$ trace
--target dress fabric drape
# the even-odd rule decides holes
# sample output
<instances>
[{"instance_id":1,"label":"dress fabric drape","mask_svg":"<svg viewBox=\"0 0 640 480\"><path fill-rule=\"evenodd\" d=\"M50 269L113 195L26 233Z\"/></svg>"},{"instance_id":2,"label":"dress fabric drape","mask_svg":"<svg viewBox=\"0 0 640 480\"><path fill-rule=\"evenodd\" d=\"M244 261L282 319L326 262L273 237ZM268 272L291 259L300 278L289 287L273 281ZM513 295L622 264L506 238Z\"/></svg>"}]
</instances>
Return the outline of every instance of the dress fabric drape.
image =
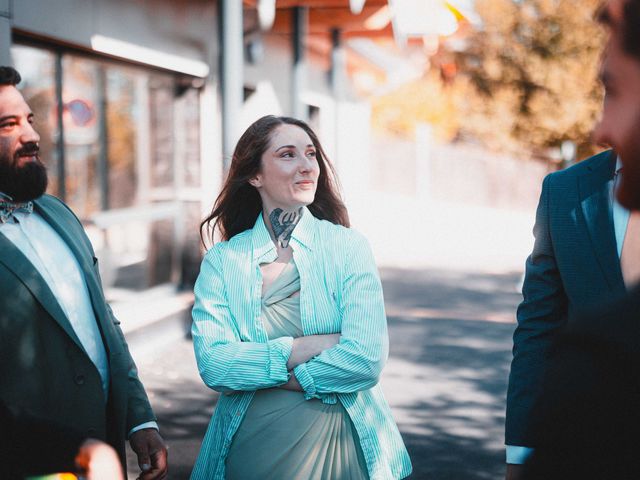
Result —
<instances>
[{"instance_id":1,"label":"dress fabric drape","mask_svg":"<svg viewBox=\"0 0 640 480\"><path fill-rule=\"evenodd\" d=\"M305 400L304 393L274 388L257 391L233 439L226 461L226 479L232 480L305 478L311 480L368 480L366 464L353 423L341 403L327 404L318 399ZM262 300L262 320L269 339L285 336L299 337L303 334L300 316L300 278L295 264L290 262L264 293Z\"/></svg>"}]
</instances>

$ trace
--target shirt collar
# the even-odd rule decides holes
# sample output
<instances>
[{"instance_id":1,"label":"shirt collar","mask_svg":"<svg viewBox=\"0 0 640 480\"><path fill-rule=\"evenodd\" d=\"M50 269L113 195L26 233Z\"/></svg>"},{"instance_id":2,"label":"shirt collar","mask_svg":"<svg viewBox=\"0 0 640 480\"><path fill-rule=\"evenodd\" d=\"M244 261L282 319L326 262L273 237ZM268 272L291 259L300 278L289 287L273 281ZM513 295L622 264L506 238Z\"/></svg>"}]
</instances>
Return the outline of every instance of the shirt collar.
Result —
<instances>
[{"instance_id":1,"label":"shirt collar","mask_svg":"<svg viewBox=\"0 0 640 480\"><path fill-rule=\"evenodd\" d=\"M10 196L0 191L0 200L2 200L12 202L13 200ZM4 222L0 221L0 227L2 227L8 222ZM18 212L14 212L14 217L15 219L15 214Z\"/></svg>"},{"instance_id":2,"label":"shirt collar","mask_svg":"<svg viewBox=\"0 0 640 480\"><path fill-rule=\"evenodd\" d=\"M618 154L616 161L615 172L616 176L622 168L623 166L620 156Z\"/></svg>"},{"instance_id":3,"label":"shirt collar","mask_svg":"<svg viewBox=\"0 0 640 480\"><path fill-rule=\"evenodd\" d=\"M263 219L262 211L258 216L258 217L251 232L252 246L254 257L259 259L276 248L271 238Z\"/></svg>"},{"instance_id":4,"label":"shirt collar","mask_svg":"<svg viewBox=\"0 0 640 480\"><path fill-rule=\"evenodd\" d=\"M316 219L307 207L303 207L303 214L301 219L292 234L292 238L309 250L313 250L313 244L315 223Z\"/></svg>"},{"instance_id":5,"label":"shirt collar","mask_svg":"<svg viewBox=\"0 0 640 480\"><path fill-rule=\"evenodd\" d=\"M275 249L275 245L272 240L264 221L263 214L261 211L252 229L252 247L256 258L261 258ZM303 212L302 217L292 233L292 240L306 248L312 250L314 234L315 218L307 207L303 207Z\"/></svg>"},{"instance_id":6,"label":"shirt collar","mask_svg":"<svg viewBox=\"0 0 640 480\"><path fill-rule=\"evenodd\" d=\"M2 220L0 220L0 226L4 226L8 223L16 223L20 222L29 215L33 215L35 212L35 201L16 202L10 195L0 191L0 201L14 205L16 208Z\"/></svg>"}]
</instances>

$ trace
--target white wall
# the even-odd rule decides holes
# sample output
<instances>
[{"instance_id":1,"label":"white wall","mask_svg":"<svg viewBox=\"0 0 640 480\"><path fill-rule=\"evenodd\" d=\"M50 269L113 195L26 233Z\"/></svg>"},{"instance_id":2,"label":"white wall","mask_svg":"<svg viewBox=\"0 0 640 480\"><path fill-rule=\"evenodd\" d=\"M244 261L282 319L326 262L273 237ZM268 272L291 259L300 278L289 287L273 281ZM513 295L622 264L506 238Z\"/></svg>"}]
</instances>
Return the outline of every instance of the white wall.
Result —
<instances>
[{"instance_id":1,"label":"white wall","mask_svg":"<svg viewBox=\"0 0 640 480\"><path fill-rule=\"evenodd\" d=\"M316 132L327 154L336 167L347 203L366 194L370 181L370 107L368 103L352 101L338 101L333 97L329 82L328 72L307 57L306 70L306 84L301 89L302 102L319 108L319 125ZM268 34L263 36L264 52L264 59L256 64L245 63L245 85L257 89L244 105L242 113L242 130L259 117L266 114L291 115L291 99L290 95L292 66L292 50L289 36Z\"/></svg>"},{"instance_id":2,"label":"white wall","mask_svg":"<svg viewBox=\"0 0 640 480\"><path fill-rule=\"evenodd\" d=\"M372 164L371 159L371 148L370 105L366 103L341 102L337 104L336 120L335 118L337 147L334 160L343 189L344 198L348 208L356 202L366 200L370 193L370 180Z\"/></svg>"},{"instance_id":3,"label":"white wall","mask_svg":"<svg viewBox=\"0 0 640 480\"><path fill-rule=\"evenodd\" d=\"M287 37L271 35L265 35L262 40L264 51L264 56L263 60L256 64L252 64L245 61L244 76L245 74L244 83L247 87L256 88L265 81L269 83L269 95L273 92L278 103L273 105L274 111L269 113L289 115L291 112L291 104L290 97L292 64L290 43Z\"/></svg>"},{"instance_id":4,"label":"white wall","mask_svg":"<svg viewBox=\"0 0 640 480\"><path fill-rule=\"evenodd\" d=\"M11 59L8 47L1 47L10 45L11 41L11 29L9 15L10 15L9 6L9 0L0 0L0 65L11 65Z\"/></svg>"},{"instance_id":5,"label":"white wall","mask_svg":"<svg viewBox=\"0 0 640 480\"><path fill-rule=\"evenodd\" d=\"M13 27L31 33L90 48L92 35L101 35L172 54L209 63L210 59L209 50L215 46L217 24L215 2L194 2L163 0L20 0L13 2Z\"/></svg>"},{"instance_id":6,"label":"white wall","mask_svg":"<svg viewBox=\"0 0 640 480\"><path fill-rule=\"evenodd\" d=\"M291 115L291 96L292 54L291 39L287 36L271 34L265 34L262 39L264 48L264 58L261 62L254 64L245 62L244 79L245 85L255 88L260 82L269 81L278 100L278 106L285 115ZM328 73L307 59L306 64L306 85L302 85L301 92L303 99L309 94L321 94L331 96L331 91L328 82Z\"/></svg>"}]
</instances>

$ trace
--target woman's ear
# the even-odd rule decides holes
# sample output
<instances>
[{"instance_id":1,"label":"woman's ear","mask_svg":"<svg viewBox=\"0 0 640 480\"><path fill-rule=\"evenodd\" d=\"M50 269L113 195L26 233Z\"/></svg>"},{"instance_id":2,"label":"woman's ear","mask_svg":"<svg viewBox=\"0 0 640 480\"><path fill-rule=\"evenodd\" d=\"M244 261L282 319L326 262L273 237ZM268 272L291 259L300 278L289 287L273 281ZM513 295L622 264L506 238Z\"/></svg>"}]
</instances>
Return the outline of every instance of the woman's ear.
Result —
<instances>
[{"instance_id":1,"label":"woman's ear","mask_svg":"<svg viewBox=\"0 0 640 480\"><path fill-rule=\"evenodd\" d=\"M260 188L262 185L260 175L256 175L256 176L252 178L249 180L249 184L256 188Z\"/></svg>"}]
</instances>

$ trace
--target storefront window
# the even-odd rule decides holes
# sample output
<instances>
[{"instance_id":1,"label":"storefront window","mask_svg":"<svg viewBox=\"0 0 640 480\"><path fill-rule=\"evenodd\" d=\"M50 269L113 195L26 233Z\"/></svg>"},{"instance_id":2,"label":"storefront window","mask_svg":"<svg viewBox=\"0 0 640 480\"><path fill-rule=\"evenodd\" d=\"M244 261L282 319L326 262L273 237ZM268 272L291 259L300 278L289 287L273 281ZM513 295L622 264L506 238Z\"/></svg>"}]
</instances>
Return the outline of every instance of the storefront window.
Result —
<instances>
[{"instance_id":1,"label":"storefront window","mask_svg":"<svg viewBox=\"0 0 640 480\"><path fill-rule=\"evenodd\" d=\"M155 75L150 78L149 84L150 106L151 136L151 149L152 153L151 160L151 187L155 189L162 188L171 188L174 184L174 128L173 124L174 112L174 86L173 79ZM168 194L161 191L160 193Z\"/></svg>"},{"instance_id":2,"label":"storefront window","mask_svg":"<svg viewBox=\"0 0 640 480\"><path fill-rule=\"evenodd\" d=\"M143 221L123 221L104 229L108 248L103 250L108 258L109 271L102 274L103 281L108 281L112 289L121 290L140 291L160 284L172 282L178 274L175 267L175 221L172 217L161 220L149 222Z\"/></svg>"},{"instance_id":3,"label":"storefront window","mask_svg":"<svg viewBox=\"0 0 640 480\"><path fill-rule=\"evenodd\" d=\"M49 180L48 193L59 196L59 157L57 147L59 135L56 106L55 75L55 54L49 51L25 46L14 46L11 51L15 67L21 73L22 81L19 87L25 99L34 113L35 117L35 127L40 135L40 157L47 167Z\"/></svg>"},{"instance_id":4,"label":"storefront window","mask_svg":"<svg viewBox=\"0 0 640 480\"><path fill-rule=\"evenodd\" d=\"M197 192L200 186L200 128L199 91L190 87L189 80L153 70L73 53L15 45L12 49L16 66L23 74L22 92L36 114L43 158L49 166L51 193L58 195L60 183L65 186L64 199L83 222L99 258L102 277L108 300L135 299L135 293L166 283L181 285L192 283L199 264L200 247L197 227L200 211ZM56 62L61 59L61 85L56 86ZM62 104L59 110L56 100L56 87L62 90ZM60 114L63 120L63 133L59 133L56 120ZM65 171L63 183L57 181L57 171ZM58 148L57 141L64 141L63 148Z\"/></svg>"},{"instance_id":5,"label":"storefront window","mask_svg":"<svg viewBox=\"0 0 640 480\"><path fill-rule=\"evenodd\" d=\"M164 219L166 220L157 221L150 225L150 247L148 253L148 271L147 278L150 287L156 285L177 280L176 264L175 259L175 249L176 243L174 225L174 219Z\"/></svg>"},{"instance_id":6,"label":"storefront window","mask_svg":"<svg viewBox=\"0 0 640 480\"><path fill-rule=\"evenodd\" d=\"M100 133L102 118L101 88L102 82L100 66L98 62L81 57L67 55L63 57L63 111L65 154L65 201L80 218L87 218L92 214L102 209L101 194L101 184L99 176L99 156L102 152Z\"/></svg>"},{"instance_id":7,"label":"storefront window","mask_svg":"<svg viewBox=\"0 0 640 480\"><path fill-rule=\"evenodd\" d=\"M184 137L184 183L186 187L192 188L196 188L200 186L201 177L200 152L200 121L199 100L198 91L191 89L184 93L182 98L184 115L184 127L183 133Z\"/></svg>"},{"instance_id":8,"label":"storefront window","mask_svg":"<svg viewBox=\"0 0 640 480\"><path fill-rule=\"evenodd\" d=\"M140 128L143 124L139 114L143 107L140 103L137 86L140 82L145 83L146 76L123 68L109 67L107 71L107 88L106 92L107 110L108 162L108 208L113 209L131 207L137 203L138 189L139 184L138 177L137 160L144 163L145 149L141 147L140 137L145 137L146 129Z\"/></svg>"}]
</instances>

